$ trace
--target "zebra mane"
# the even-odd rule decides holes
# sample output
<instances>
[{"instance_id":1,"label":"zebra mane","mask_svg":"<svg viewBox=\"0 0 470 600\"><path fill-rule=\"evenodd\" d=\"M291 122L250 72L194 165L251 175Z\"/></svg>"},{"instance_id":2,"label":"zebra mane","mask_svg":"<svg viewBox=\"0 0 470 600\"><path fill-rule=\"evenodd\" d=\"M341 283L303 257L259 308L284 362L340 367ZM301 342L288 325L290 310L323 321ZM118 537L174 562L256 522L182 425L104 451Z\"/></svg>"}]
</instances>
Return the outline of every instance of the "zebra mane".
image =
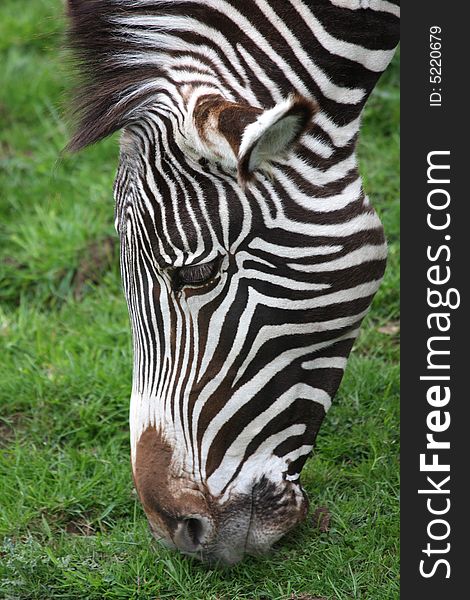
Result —
<instances>
[{"instance_id":1,"label":"zebra mane","mask_svg":"<svg viewBox=\"0 0 470 600\"><path fill-rule=\"evenodd\" d=\"M155 97L156 89L151 84L162 72L155 58L158 48L152 48L152 60L147 62L129 60L129 56L142 54L143 50L139 42L138 28L129 29L124 25L126 17L132 17L144 14L158 16L163 10L166 16L175 14L175 7L181 4L180 0L170 2L159 0L68 0L68 15L67 48L72 51L72 59L78 71L78 79L72 102L72 113L75 123L75 131L66 149L75 152L99 141L127 125L141 114L144 107Z\"/></svg>"},{"instance_id":2,"label":"zebra mane","mask_svg":"<svg viewBox=\"0 0 470 600\"><path fill-rule=\"evenodd\" d=\"M214 8L218 6L217 0L194 2L187 0L67 0L69 22L67 47L72 50L79 75L73 102L76 127L67 149L77 151L90 145L142 118L152 103L173 85L168 76L176 55L187 55L191 63L197 62L188 39L197 38L200 24L204 27L210 13L210 26L216 34L222 35L235 26ZM334 17L347 6L356 6L334 24L338 34L347 26L350 43L355 49L358 68L365 68L360 89L349 64L340 78L352 79L353 86L349 89L347 83L333 83L324 76L306 78L310 81L298 90L303 95L311 96L309 85L323 109L343 124L356 118L376 80L396 44L396 25L397 0L385 2L387 19L381 21L377 11L367 9L370 26L364 41L364 29L358 28L359 39L354 39L354 16L348 15L364 9L358 0L331 0L327 2L317 0L319 11L324 16L331 11ZM295 28L295 6L303 4L298 2L279 0L273 4L276 8L276 19L285 26ZM370 44L376 67L369 69L361 63L361 52ZM374 51L374 38L387 40L384 50ZM288 85L278 85L288 95L296 86L288 79ZM220 2L238 12L236 1ZM315 67L306 50L302 51L305 59ZM264 23L264 17L249 16L255 26L257 17ZM332 44L329 32L325 43ZM308 0L305 4L307 8L315 2ZM277 79L271 71L267 77ZM280 68L280 83L284 77ZM286 10L292 3L294 10ZM373 29L377 22L379 30ZM346 91L350 96L344 100Z\"/></svg>"}]
</instances>

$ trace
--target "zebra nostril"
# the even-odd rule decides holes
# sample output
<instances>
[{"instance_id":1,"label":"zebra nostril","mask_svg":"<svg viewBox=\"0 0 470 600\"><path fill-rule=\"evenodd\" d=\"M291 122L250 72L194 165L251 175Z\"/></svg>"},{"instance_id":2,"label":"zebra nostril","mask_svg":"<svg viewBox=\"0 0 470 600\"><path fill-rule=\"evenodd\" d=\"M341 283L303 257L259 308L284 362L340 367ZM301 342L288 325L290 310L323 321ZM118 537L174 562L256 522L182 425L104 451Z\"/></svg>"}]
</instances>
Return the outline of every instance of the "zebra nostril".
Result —
<instances>
[{"instance_id":1,"label":"zebra nostril","mask_svg":"<svg viewBox=\"0 0 470 600\"><path fill-rule=\"evenodd\" d=\"M185 521L186 529L188 536L194 544L195 546L199 546L201 543L201 539L203 536L203 531L204 527L201 521L195 518L190 518Z\"/></svg>"},{"instance_id":2,"label":"zebra nostril","mask_svg":"<svg viewBox=\"0 0 470 600\"><path fill-rule=\"evenodd\" d=\"M207 538L210 527L208 522L203 517L189 517L182 520L178 526L174 539L175 544L183 551L190 552L194 552L200 549L204 542Z\"/></svg>"}]
</instances>

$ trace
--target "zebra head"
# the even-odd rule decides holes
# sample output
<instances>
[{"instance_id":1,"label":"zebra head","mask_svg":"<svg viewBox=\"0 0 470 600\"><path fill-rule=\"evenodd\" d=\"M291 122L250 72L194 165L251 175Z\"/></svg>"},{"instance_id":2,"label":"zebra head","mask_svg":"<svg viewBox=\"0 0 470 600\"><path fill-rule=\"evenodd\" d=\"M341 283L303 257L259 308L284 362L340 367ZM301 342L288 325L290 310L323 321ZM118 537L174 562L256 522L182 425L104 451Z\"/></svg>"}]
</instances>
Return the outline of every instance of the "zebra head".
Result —
<instances>
[{"instance_id":1,"label":"zebra head","mask_svg":"<svg viewBox=\"0 0 470 600\"><path fill-rule=\"evenodd\" d=\"M146 0L69 0L70 38L85 75L79 98L80 124L69 148L77 150L122 128L120 163L115 183L116 225L121 244L121 271L133 332L134 366L130 414L132 468L135 484L154 535L186 553L208 561L237 562L246 553L261 554L306 515L307 502L299 474L313 447L317 432L340 382L355 337L383 275L386 253L383 228L362 189L355 154L360 114L368 94L391 57L396 43L396 8L393 2L382 2L384 12L342 2L263 1L243 2L243 9L225 0L172 1ZM348 28L351 23L365 31L375 25L368 44L361 45Z\"/></svg>"}]
</instances>

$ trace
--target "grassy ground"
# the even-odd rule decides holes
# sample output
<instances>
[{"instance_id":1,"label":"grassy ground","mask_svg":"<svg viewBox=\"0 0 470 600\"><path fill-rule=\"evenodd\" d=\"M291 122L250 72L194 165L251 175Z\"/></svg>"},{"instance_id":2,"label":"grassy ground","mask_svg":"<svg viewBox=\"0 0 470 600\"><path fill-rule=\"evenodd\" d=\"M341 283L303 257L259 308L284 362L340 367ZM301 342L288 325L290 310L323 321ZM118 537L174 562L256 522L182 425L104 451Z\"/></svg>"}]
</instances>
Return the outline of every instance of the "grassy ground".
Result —
<instances>
[{"instance_id":1,"label":"grassy ground","mask_svg":"<svg viewBox=\"0 0 470 600\"><path fill-rule=\"evenodd\" d=\"M398 60L387 74L370 102L364 121L361 156L366 185L383 218L390 243L390 259L386 278L349 364L344 384L319 436L316 457L308 462L303 477L313 507L326 506L332 520L324 532L309 521L289 535L269 558L249 559L229 571L215 571L158 547L150 539L144 515L134 493L130 474L127 419L131 372L129 329L113 240L111 184L116 163L116 140L109 140L77 157L58 159L67 135L60 114L65 75L57 49L61 35L60 0L2 0L0 11L0 62L4 76L0 88L0 406L0 535L0 599L88 599L281 600L319 596L329 599L398 599L398 339Z\"/></svg>"}]
</instances>

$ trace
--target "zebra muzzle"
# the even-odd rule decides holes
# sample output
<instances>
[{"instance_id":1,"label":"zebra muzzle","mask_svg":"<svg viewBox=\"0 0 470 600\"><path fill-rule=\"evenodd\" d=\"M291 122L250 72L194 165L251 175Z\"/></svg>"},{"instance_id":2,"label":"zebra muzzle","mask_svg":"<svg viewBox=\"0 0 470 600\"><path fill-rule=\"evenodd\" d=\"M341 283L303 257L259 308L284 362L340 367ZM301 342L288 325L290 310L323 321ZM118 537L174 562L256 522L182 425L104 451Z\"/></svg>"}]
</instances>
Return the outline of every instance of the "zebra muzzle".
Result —
<instances>
[{"instance_id":1,"label":"zebra muzzle","mask_svg":"<svg viewBox=\"0 0 470 600\"><path fill-rule=\"evenodd\" d=\"M192 553L200 551L211 536L213 531L213 527L211 522L208 518L198 515L184 518L179 524L175 532L173 539L176 546L183 552Z\"/></svg>"}]
</instances>

